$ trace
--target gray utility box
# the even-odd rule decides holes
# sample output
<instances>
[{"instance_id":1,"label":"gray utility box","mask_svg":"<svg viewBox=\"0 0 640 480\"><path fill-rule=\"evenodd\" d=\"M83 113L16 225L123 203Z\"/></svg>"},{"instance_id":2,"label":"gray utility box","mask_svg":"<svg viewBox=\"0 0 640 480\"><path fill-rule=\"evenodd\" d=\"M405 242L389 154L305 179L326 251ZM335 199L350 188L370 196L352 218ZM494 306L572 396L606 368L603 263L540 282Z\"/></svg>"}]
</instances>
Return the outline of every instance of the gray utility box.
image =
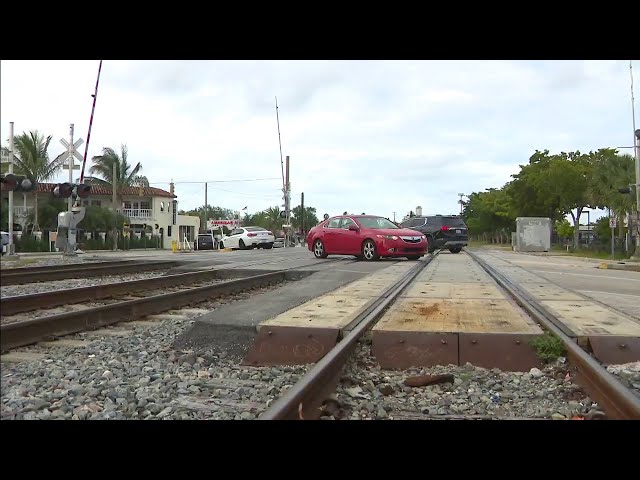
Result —
<instances>
[{"instance_id":1,"label":"gray utility box","mask_svg":"<svg viewBox=\"0 0 640 480\"><path fill-rule=\"evenodd\" d=\"M551 242L551 221L549 218L537 217L518 217L516 220L516 229L515 250L522 252L545 252L550 250Z\"/></svg>"}]
</instances>

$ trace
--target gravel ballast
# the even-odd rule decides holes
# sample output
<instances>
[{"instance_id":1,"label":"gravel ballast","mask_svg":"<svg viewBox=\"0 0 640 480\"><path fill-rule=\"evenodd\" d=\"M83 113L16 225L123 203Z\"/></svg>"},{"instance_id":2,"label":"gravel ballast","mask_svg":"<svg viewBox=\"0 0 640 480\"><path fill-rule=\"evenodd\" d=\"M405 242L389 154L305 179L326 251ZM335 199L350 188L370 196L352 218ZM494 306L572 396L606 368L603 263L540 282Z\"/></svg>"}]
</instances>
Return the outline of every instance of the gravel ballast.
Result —
<instances>
[{"instance_id":1,"label":"gravel ballast","mask_svg":"<svg viewBox=\"0 0 640 480\"><path fill-rule=\"evenodd\" d=\"M336 393L335 402L329 402L329 406L324 413L323 419L371 419L510 418L567 419L577 416L583 416L594 408L594 404L571 379L562 361L541 370L534 368L527 372L505 372L498 369L486 369L467 364L463 366L452 365L410 369L405 371L382 370L370 353L370 340L363 340L358 344L356 352L346 367ZM405 384L406 379L423 375L448 375L452 382L419 387L412 387Z\"/></svg>"},{"instance_id":2,"label":"gravel ballast","mask_svg":"<svg viewBox=\"0 0 640 480\"><path fill-rule=\"evenodd\" d=\"M165 271L155 271L114 275L108 275L97 277L70 279L27 284L2 286L0 290L1 297L31 294L60 290L65 290L71 288L87 287L115 283L153 278L164 275Z\"/></svg>"},{"instance_id":3,"label":"gravel ballast","mask_svg":"<svg viewBox=\"0 0 640 480\"><path fill-rule=\"evenodd\" d=\"M130 325L124 324L112 331L130 328L123 336L93 336L90 332L67 337L63 339L86 339L91 344L82 348L34 346L15 350L19 352L37 352L46 355L43 360L14 363L3 362L1 384L1 419L254 419L308 370L309 366L281 367L245 367L239 365L241 358L221 351L198 351L176 350L171 346L174 339L192 323L195 316L176 310L178 314L191 316L189 320L171 319L156 323ZM231 301L237 301L259 292L273 290L278 287L266 287L205 304L196 307L213 309Z\"/></svg>"}]
</instances>

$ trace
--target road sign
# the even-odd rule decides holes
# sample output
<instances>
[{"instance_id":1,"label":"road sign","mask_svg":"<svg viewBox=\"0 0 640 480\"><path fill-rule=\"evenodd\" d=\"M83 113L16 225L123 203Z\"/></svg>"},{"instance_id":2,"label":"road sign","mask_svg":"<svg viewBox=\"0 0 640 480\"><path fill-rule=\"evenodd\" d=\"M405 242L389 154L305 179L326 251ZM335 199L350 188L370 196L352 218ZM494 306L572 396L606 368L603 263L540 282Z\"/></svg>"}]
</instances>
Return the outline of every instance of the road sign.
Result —
<instances>
[{"instance_id":1,"label":"road sign","mask_svg":"<svg viewBox=\"0 0 640 480\"><path fill-rule=\"evenodd\" d=\"M220 227L225 226L228 228L239 226L240 222L240 221L236 219L232 220L227 220L219 219L215 220L209 219L207 222L207 228L210 229L214 229Z\"/></svg>"},{"instance_id":2,"label":"road sign","mask_svg":"<svg viewBox=\"0 0 640 480\"><path fill-rule=\"evenodd\" d=\"M617 218L615 217L610 217L609 222L610 229L611 228L616 228L617 224Z\"/></svg>"},{"instance_id":3,"label":"road sign","mask_svg":"<svg viewBox=\"0 0 640 480\"><path fill-rule=\"evenodd\" d=\"M64 156L65 163L63 165L63 169L68 170L69 168L68 162L66 162L69 158L70 143L64 139L59 140L63 146L67 148L67 151L62 153L61 156ZM81 162L84 160L83 156L76 150L85 142L81 139L76 140L73 145L72 152L73 156ZM80 164L73 164L73 170L80 170Z\"/></svg>"}]
</instances>

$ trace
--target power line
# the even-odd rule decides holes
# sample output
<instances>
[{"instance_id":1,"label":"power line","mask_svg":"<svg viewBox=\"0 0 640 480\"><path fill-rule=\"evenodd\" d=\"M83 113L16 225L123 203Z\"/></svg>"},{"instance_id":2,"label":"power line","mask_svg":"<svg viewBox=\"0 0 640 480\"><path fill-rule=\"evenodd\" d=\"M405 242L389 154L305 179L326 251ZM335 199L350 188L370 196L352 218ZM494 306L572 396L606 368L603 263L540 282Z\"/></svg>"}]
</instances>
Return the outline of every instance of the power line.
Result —
<instances>
[{"instance_id":1,"label":"power line","mask_svg":"<svg viewBox=\"0 0 640 480\"><path fill-rule=\"evenodd\" d=\"M251 182L258 181L277 180L281 180L277 177L271 177L269 178L243 179L233 180L217 180L213 181L209 180L195 181L178 181L170 182L172 181L158 182L152 182L148 184L150 185L167 184L171 183L178 184L192 184L215 183L228 183Z\"/></svg>"}]
</instances>

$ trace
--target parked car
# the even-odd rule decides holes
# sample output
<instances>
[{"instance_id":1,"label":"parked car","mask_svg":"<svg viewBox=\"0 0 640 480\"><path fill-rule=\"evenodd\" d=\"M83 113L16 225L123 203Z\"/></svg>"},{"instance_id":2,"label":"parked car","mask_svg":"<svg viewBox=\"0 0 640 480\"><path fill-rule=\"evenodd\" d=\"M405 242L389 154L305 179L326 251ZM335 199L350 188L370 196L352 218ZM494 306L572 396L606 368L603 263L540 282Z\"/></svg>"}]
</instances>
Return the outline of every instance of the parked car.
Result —
<instances>
[{"instance_id":1,"label":"parked car","mask_svg":"<svg viewBox=\"0 0 640 480\"><path fill-rule=\"evenodd\" d=\"M258 226L247 226L232 230L229 235L222 238L220 244L220 248L236 248L241 249L264 248L271 249L275 243L275 238L272 232Z\"/></svg>"},{"instance_id":2,"label":"parked car","mask_svg":"<svg viewBox=\"0 0 640 480\"><path fill-rule=\"evenodd\" d=\"M417 260L426 253L428 245L425 236L414 230L399 227L386 218L372 215L342 215L329 218L311 229L307 236L307 243L309 250L313 252L316 258L325 258L329 255L354 255L359 258L370 261L385 257L405 257L411 260Z\"/></svg>"},{"instance_id":3,"label":"parked car","mask_svg":"<svg viewBox=\"0 0 640 480\"><path fill-rule=\"evenodd\" d=\"M280 248L284 247L285 242L285 238L283 237L278 237L277 239L276 237L273 246L275 248Z\"/></svg>"},{"instance_id":4,"label":"parked car","mask_svg":"<svg viewBox=\"0 0 640 480\"><path fill-rule=\"evenodd\" d=\"M213 234L209 233L204 234L199 234L197 238L196 242L194 242L194 248L197 250L215 249L215 240Z\"/></svg>"},{"instance_id":5,"label":"parked car","mask_svg":"<svg viewBox=\"0 0 640 480\"><path fill-rule=\"evenodd\" d=\"M452 253L459 253L463 247L468 245L468 229L461 216L445 215L433 215L431 216L414 216L401 223L400 227L416 230L424 234L427 238L429 245L429 252L432 253L437 249L448 249Z\"/></svg>"}]
</instances>

